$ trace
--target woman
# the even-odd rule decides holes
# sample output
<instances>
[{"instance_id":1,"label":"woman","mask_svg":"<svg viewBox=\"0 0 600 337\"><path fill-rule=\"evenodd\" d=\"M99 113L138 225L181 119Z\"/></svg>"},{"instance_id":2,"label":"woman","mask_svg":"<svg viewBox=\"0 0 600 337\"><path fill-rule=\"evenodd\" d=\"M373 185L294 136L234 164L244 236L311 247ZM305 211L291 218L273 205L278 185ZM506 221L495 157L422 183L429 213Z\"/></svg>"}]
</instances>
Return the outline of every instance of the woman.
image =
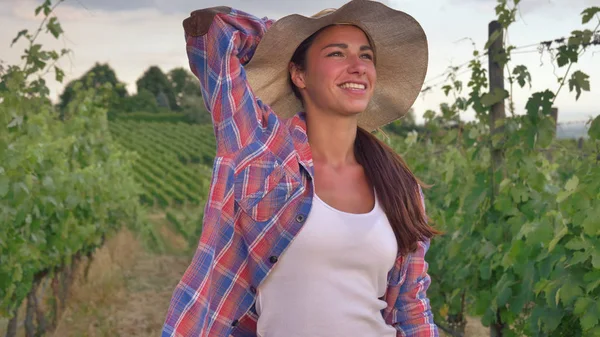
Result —
<instances>
[{"instance_id":1,"label":"woman","mask_svg":"<svg viewBox=\"0 0 600 337\"><path fill-rule=\"evenodd\" d=\"M260 336L264 337L373 336L438 336L426 293L430 281L424 256L436 231L427 225L419 183L399 156L368 132L405 115L420 91L427 67L427 42L421 27L408 15L373 1L353 0L339 9L310 19L295 14L275 22L226 7L198 10L184 21L188 55L192 71L199 78L206 105L212 116L217 143L217 153L201 238L193 261L175 290L163 330L163 336Z\"/></svg>"}]
</instances>

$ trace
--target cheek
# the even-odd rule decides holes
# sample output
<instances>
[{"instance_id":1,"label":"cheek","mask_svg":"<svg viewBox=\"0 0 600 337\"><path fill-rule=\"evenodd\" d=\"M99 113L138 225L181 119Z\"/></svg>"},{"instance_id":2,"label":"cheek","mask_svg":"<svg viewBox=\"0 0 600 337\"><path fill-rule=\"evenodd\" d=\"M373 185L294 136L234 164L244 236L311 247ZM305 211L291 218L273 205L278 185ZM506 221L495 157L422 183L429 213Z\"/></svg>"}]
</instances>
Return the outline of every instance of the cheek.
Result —
<instances>
[{"instance_id":1,"label":"cheek","mask_svg":"<svg viewBox=\"0 0 600 337\"><path fill-rule=\"evenodd\" d=\"M374 66L372 64L367 70L367 75L369 79L373 86L376 84L377 76L377 74Z\"/></svg>"},{"instance_id":2,"label":"cheek","mask_svg":"<svg viewBox=\"0 0 600 337\"><path fill-rule=\"evenodd\" d=\"M318 85L326 85L330 82L335 80L339 72L338 68L340 67L334 62L328 62L320 62L312 69L313 79Z\"/></svg>"}]
</instances>

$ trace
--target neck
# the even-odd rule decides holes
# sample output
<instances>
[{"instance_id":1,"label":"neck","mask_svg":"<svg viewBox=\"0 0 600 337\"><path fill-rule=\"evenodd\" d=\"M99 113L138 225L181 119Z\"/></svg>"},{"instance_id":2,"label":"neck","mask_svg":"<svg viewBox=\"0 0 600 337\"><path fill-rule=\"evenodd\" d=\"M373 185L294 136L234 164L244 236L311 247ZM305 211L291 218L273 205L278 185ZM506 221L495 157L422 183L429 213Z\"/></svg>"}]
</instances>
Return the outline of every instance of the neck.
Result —
<instances>
[{"instance_id":1,"label":"neck","mask_svg":"<svg viewBox=\"0 0 600 337\"><path fill-rule=\"evenodd\" d=\"M355 117L343 117L332 115L307 112L307 133L308 139L311 149L313 160L319 163L337 167L355 163L356 161L354 154L354 142L356 138L357 126L357 121Z\"/></svg>"}]
</instances>

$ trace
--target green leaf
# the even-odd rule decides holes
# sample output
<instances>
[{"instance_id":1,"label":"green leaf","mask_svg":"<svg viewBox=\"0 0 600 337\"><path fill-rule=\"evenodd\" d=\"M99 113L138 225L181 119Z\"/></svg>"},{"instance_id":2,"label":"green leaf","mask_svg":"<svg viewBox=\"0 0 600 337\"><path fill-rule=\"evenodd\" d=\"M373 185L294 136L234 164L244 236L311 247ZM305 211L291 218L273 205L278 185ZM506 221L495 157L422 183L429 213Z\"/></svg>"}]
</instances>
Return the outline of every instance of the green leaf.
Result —
<instances>
[{"instance_id":1,"label":"green leaf","mask_svg":"<svg viewBox=\"0 0 600 337\"><path fill-rule=\"evenodd\" d=\"M484 47L484 49L489 49L492 44L499 38L503 31L501 29L494 31L490 37L489 38Z\"/></svg>"},{"instance_id":2,"label":"green leaf","mask_svg":"<svg viewBox=\"0 0 600 337\"><path fill-rule=\"evenodd\" d=\"M578 46L569 46L563 45L558 48L558 50L557 63L559 67L562 67L570 63L576 63L578 60Z\"/></svg>"},{"instance_id":3,"label":"green leaf","mask_svg":"<svg viewBox=\"0 0 600 337\"><path fill-rule=\"evenodd\" d=\"M576 99L579 99L580 96L582 91L590 91L590 87L589 76L586 74L578 70L578 71L574 72L569 80L569 90L572 92L574 88L576 92Z\"/></svg>"},{"instance_id":4,"label":"green leaf","mask_svg":"<svg viewBox=\"0 0 600 337\"><path fill-rule=\"evenodd\" d=\"M582 11L581 16L582 14L582 24L586 24L587 23L593 18L595 14L600 12L600 7L595 7L595 6L586 9Z\"/></svg>"},{"instance_id":5,"label":"green leaf","mask_svg":"<svg viewBox=\"0 0 600 337\"><path fill-rule=\"evenodd\" d=\"M64 78L64 71L56 66L54 66L55 72L55 77L57 82L62 82Z\"/></svg>"},{"instance_id":6,"label":"green leaf","mask_svg":"<svg viewBox=\"0 0 600 337\"><path fill-rule=\"evenodd\" d=\"M580 319L580 323L583 330L589 330L595 326L598 322L598 318L597 314L593 311L587 311Z\"/></svg>"},{"instance_id":7,"label":"green leaf","mask_svg":"<svg viewBox=\"0 0 600 337\"><path fill-rule=\"evenodd\" d=\"M600 115L597 115L592 122L588 131L588 136L592 139L596 140L600 140Z\"/></svg>"},{"instance_id":8,"label":"green leaf","mask_svg":"<svg viewBox=\"0 0 600 337\"><path fill-rule=\"evenodd\" d=\"M567 282L561 287L560 292L560 298L563 303L566 307L570 306L575 300L577 298L583 295L583 291L580 286L577 285L572 282Z\"/></svg>"},{"instance_id":9,"label":"green leaf","mask_svg":"<svg viewBox=\"0 0 600 337\"><path fill-rule=\"evenodd\" d=\"M47 16L51 13L51 9L49 0L47 0L44 5L43 11L44 9L44 15Z\"/></svg>"},{"instance_id":10,"label":"green leaf","mask_svg":"<svg viewBox=\"0 0 600 337\"><path fill-rule=\"evenodd\" d=\"M474 310L475 308L475 314L479 315L483 315L490 307L492 304L492 296L490 291L482 290L480 291L479 291L475 297Z\"/></svg>"},{"instance_id":11,"label":"green leaf","mask_svg":"<svg viewBox=\"0 0 600 337\"><path fill-rule=\"evenodd\" d=\"M569 261L568 267L569 267L586 262L590 257L590 253L581 251L575 251L572 257Z\"/></svg>"},{"instance_id":12,"label":"green leaf","mask_svg":"<svg viewBox=\"0 0 600 337\"><path fill-rule=\"evenodd\" d=\"M10 182L7 176L3 175L1 175L0 178L0 198L2 198L6 196L9 190L10 184Z\"/></svg>"},{"instance_id":13,"label":"green leaf","mask_svg":"<svg viewBox=\"0 0 600 337\"><path fill-rule=\"evenodd\" d=\"M583 220L582 226L584 230L584 233L591 237L596 237L600 236L600 211L596 210L592 211L591 210L584 221Z\"/></svg>"},{"instance_id":14,"label":"green leaf","mask_svg":"<svg viewBox=\"0 0 600 337\"><path fill-rule=\"evenodd\" d=\"M442 87L442 91L443 90L445 95L448 96L449 93L452 88L450 85L446 85Z\"/></svg>"},{"instance_id":15,"label":"green leaf","mask_svg":"<svg viewBox=\"0 0 600 337\"><path fill-rule=\"evenodd\" d=\"M482 281L483 280L489 280L491 276L491 269L489 264L484 262L482 264L481 262L479 269Z\"/></svg>"},{"instance_id":16,"label":"green leaf","mask_svg":"<svg viewBox=\"0 0 600 337\"><path fill-rule=\"evenodd\" d=\"M26 29L19 31L16 37L12 40L11 47L23 36L27 36L26 35L28 32L28 30Z\"/></svg>"},{"instance_id":17,"label":"green leaf","mask_svg":"<svg viewBox=\"0 0 600 337\"><path fill-rule=\"evenodd\" d=\"M14 127L22 125L24 119L22 115L18 115L20 116L16 116L7 126L9 129Z\"/></svg>"},{"instance_id":18,"label":"green leaf","mask_svg":"<svg viewBox=\"0 0 600 337\"><path fill-rule=\"evenodd\" d=\"M63 33L62 27L61 26L56 17L52 17L49 21L46 26L48 31L56 38L58 38L61 33Z\"/></svg>"},{"instance_id":19,"label":"green leaf","mask_svg":"<svg viewBox=\"0 0 600 337\"><path fill-rule=\"evenodd\" d=\"M497 298L497 303L499 307L502 306L503 306L507 303L510 298L512 294L512 290L510 286L509 288L508 286L503 288L502 289L498 295Z\"/></svg>"},{"instance_id":20,"label":"green leaf","mask_svg":"<svg viewBox=\"0 0 600 337\"><path fill-rule=\"evenodd\" d=\"M546 90L542 92L537 92L532 95L529 99L526 104L527 115L532 123L537 124L541 117L545 115L550 115L552 106L552 102L555 96L553 92L549 90Z\"/></svg>"},{"instance_id":21,"label":"green leaf","mask_svg":"<svg viewBox=\"0 0 600 337\"><path fill-rule=\"evenodd\" d=\"M481 99L481 104L485 106L485 107L489 107L499 102L508 97L509 97L509 93L506 90L498 88L493 88L495 89L491 92L484 94Z\"/></svg>"},{"instance_id":22,"label":"green leaf","mask_svg":"<svg viewBox=\"0 0 600 337\"><path fill-rule=\"evenodd\" d=\"M583 238L577 238L577 237L572 239L568 242L565 245L566 248L572 250L579 250L588 249L590 246L590 244L582 239Z\"/></svg>"},{"instance_id":23,"label":"green leaf","mask_svg":"<svg viewBox=\"0 0 600 337\"><path fill-rule=\"evenodd\" d=\"M588 45L591 41L594 35L592 31L588 30L581 31L579 30L574 30L568 40L568 45L579 46L583 46Z\"/></svg>"},{"instance_id":24,"label":"green leaf","mask_svg":"<svg viewBox=\"0 0 600 337\"><path fill-rule=\"evenodd\" d=\"M596 251L592 253L592 266L597 269L600 269L600 251L597 249Z\"/></svg>"},{"instance_id":25,"label":"green leaf","mask_svg":"<svg viewBox=\"0 0 600 337\"><path fill-rule=\"evenodd\" d=\"M563 227L563 228L560 232L556 234L552 241L549 243L548 248L549 252L552 252L555 248L558 242L567 234L568 234L568 229L567 227Z\"/></svg>"},{"instance_id":26,"label":"green leaf","mask_svg":"<svg viewBox=\"0 0 600 337\"><path fill-rule=\"evenodd\" d=\"M574 176L570 179L569 179L565 185L565 189L568 191L573 192L577 187L579 183L579 178L576 176Z\"/></svg>"},{"instance_id":27,"label":"green leaf","mask_svg":"<svg viewBox=\"0 0 600 337\"><path fill-rule=\"evenodd\" d=\"M554 140L554 136L556 128L554 122L552 118L547 116L541 119L538 125L537 134L538 138L537 139L537 145L541 148L546 148L551 145L552 141Z\"/></svg>"},{"instance_id":28,"label":"green leaf","mask_svg":"<svg viewBox=\"0 0 600 337\"><path fill-rule=\"evenodd\" d=\"M523 65L517 65L513 70L513 75L515 75L517 79L517 81L520 86L520 87L524 87L526 83L530 85L528 86L531 87L531 76L527 68Z\"/></svg>"},{"instance_id":29,"label":"green leaf","mask_svg":"<svg viewBox=\"0 0 600 337\"><path fill-rule=\"evenodd\" d=\"M574 314L579 316L585 312L589 306L595 303L595 302L592 298L586 297L580 297L576 300L574 308Z\"/></svg>"},{"instance_id":30,"label":"green leaf","mask_svg":"<svg viewBox=\"0 0 600 337\"><path fill-rule=\"evenodd\" d=\"M585 283L587 283L586 290L587 294L593 292L599 285L600 287L600 269L596 269L585 274L583 279Z\"/></svg>"}]
</instances>

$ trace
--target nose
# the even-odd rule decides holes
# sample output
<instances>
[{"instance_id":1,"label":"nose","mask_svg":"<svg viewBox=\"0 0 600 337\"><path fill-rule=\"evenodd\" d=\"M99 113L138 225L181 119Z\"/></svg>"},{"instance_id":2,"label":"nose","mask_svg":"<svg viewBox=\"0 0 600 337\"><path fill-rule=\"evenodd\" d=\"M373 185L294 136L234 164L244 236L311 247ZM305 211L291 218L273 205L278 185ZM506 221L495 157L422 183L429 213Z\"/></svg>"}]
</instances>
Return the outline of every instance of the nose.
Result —
<instances>
[{"instance_id":1,"label":"nose","mask_svg":"<svg viewBox=\"0 0 600 337\"><path fill-rule=\"evenodd\" d=\"M348 66L348 72L352 74L363 75L366 73L367 68L365 64L364 60L361 59L359 55L352 55L354 56L348 58L349 65Z\"/></svg>"}]
</instances>

